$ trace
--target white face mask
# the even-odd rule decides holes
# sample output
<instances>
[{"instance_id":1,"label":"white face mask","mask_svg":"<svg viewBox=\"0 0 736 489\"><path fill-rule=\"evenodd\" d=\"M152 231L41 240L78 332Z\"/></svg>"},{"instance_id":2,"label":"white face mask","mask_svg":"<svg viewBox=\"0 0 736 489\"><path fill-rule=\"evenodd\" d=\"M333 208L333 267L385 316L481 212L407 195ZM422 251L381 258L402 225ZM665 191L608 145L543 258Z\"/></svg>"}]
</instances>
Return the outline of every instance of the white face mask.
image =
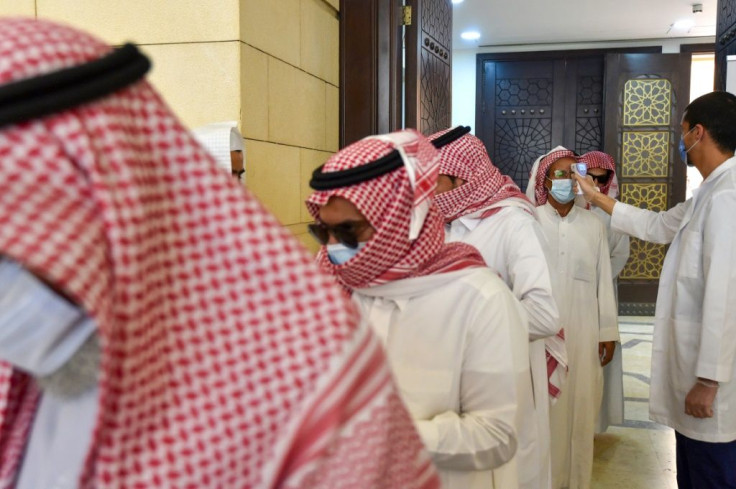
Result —
<instances>
[{"instance_id":1,"label":"white face mask","mask_svg":"<svg viewBox=\"0 0 736 489\"><path fill-rule=\"evenodd\" d=\"M0 259L0 358L18 368L38 377L46 376L56 371L69 360L96 329L95 324L81 308L69 302L19 264L9 259Z\"/></svg>"},{"instance_id":2,"label":"white face mask","mask_svg":"<svg viewBox=\"0 0 736 489\"><path fill-rule=\"evenodd\" d=\"M333 264L339 265L343 264L355 256L366 244L366 242L359 242L357 248L351 248L341 243L330 244L326 245L328 256L330 260Z\"/></svg>"}]
</instances>

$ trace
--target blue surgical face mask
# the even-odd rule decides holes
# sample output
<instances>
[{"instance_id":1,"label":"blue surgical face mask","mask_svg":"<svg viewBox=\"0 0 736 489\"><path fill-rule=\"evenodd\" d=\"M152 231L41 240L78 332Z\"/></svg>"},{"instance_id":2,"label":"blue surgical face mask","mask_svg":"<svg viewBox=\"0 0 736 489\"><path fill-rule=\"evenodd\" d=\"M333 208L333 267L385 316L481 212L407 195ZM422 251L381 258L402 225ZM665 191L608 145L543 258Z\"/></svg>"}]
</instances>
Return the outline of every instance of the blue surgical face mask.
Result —
<instances>
[{"instance_id":1,"label":"blue surgical face mask","mask_svg":"<svg viewBox=\"0 0 736 489\"><path fill-rule=\"evenodd\" d=\"M341 265L343 264L355 256L365 246L366 242L360 242L356 248L351 248L341 243L330 244L326 245L328 256L331 262L336 265Z\"/></svg>"},{"instance_id":2,"label":"blue surgical face mask","mask_svg":"<svg viewBox=\"0 0 736 489\"><path fill-rule=\"evenodd\" d=\"M551 180L552 184L552 188L549 190L549 194L553 197L555 201L561 204L566 204L573 200L575 197L573 190L573 183L572 179L559 179Z\"/></svg>"},{"instance_id":3,"label":"blue surgical face mask","mask_svg":"<svg viewBox=\"0 0 736 489\"><path fill-rule=\"evenodd\" d=\"M681 136L679 143L678 149L682 160L685 163L689 166L695 166L689 162L688 155L689 151L693 149L701 140L696 141L690 148L686 148L686 143L685 145L684 137L695 129L693 126L688 132Z\"/></svg>"}]
</instances>

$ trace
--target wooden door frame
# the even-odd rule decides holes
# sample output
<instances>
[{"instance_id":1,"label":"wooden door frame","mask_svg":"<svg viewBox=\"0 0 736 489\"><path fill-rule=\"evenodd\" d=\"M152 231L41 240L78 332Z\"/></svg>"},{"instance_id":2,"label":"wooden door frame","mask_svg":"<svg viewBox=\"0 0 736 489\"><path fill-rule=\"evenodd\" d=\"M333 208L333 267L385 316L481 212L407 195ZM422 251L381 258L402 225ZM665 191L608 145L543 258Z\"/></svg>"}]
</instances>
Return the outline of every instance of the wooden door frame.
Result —
<instances>
[{"instance_id":1,"label":"wooden door frame","mask_svg":"<svg viewBox=\"0 0 736 489\"><path fill-rule=\"evenodd\" d=\"M339 96L340 132L339 143L341 148L366 136L394 131L402 127L402 103L401 99L402 65L401 0L340 0L340 79Z\"/></svg>"},{"instance_id":2,"label":"wooden door frame","mask_svg":"<svg viewBox=\"0 0 736 489\"><path fill-rule=\"evenodd\" d=\"M692 44L681 44L679 53L702 54L711 53L715 54L716 50L716 43L696 43Z\"/></svg>"}]
</instances>

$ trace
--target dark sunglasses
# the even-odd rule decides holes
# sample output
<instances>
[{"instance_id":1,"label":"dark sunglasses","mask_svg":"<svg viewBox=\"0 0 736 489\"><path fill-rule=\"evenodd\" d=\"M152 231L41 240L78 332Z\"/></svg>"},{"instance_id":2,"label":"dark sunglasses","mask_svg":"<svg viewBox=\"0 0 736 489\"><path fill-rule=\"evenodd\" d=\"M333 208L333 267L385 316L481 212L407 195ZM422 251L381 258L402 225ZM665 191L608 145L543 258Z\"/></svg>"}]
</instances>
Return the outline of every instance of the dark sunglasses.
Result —
<instances>
[{"instance_id":1,"label":"dark sunglasses","mask_svg":"<svg viewBox=\"0 0 736 489\"><path fill-rule=\"evenodd\" d=\"M600 183L598 184L603 184L607 183L607 182L610 177L610 173L606 173L601 175L595 175L588 173L589 175L594 181Z\"/></svg>"},{"instance_id":2,"label":"dark sunglasses","mask_svg":"<svg viewBox=\"0 0 736 489\"><path fill-rule=\"evenodd\" d=\"M357 248L359 243L358 239L358 235L370 225L365 219L364 221L350 221L331 226L318 221L308 224L308 232L322 245L326 245L329 240L330 234L340 243L350 248Z\"/></svg>"}]
</instances>

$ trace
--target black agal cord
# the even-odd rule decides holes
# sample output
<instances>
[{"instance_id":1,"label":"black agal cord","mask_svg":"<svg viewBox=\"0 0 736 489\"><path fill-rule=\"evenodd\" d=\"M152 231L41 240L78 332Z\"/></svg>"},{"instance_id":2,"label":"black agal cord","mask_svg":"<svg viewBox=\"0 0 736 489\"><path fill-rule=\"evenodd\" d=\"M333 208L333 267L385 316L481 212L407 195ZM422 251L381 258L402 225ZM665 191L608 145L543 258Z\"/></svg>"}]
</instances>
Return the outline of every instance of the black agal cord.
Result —
<instances>
[{"instance_id":1,"label":"black agal cord","mask_svg":"<svg viewBox=\"0 0 736 489\"><path fill-rule=\"evenodd\" d=\"M151 63L133 44L126 45L99 59L83 64L27 79L16 81L0 86L0 127L59 112L108 95L137 81L150 69Z\"/></svg>"},{"instance_id":2,"label":"black agal cord","mask_svg":"<svg viewBox=\"0 0 736 489\"><path fill-rule=\"evenodd\" d=\"M322 173L323 165L315 170L309 183L310 187L315 190L322 191L335 189L357 184L382 176L403 166L403 163L399 151L395 150L390 153L376 160L360 166L341 171ZM459 126L431 141L434 146L438 149L457 140L470 132L471 128L467 126Z\"/></svg>"}]
</instances>

